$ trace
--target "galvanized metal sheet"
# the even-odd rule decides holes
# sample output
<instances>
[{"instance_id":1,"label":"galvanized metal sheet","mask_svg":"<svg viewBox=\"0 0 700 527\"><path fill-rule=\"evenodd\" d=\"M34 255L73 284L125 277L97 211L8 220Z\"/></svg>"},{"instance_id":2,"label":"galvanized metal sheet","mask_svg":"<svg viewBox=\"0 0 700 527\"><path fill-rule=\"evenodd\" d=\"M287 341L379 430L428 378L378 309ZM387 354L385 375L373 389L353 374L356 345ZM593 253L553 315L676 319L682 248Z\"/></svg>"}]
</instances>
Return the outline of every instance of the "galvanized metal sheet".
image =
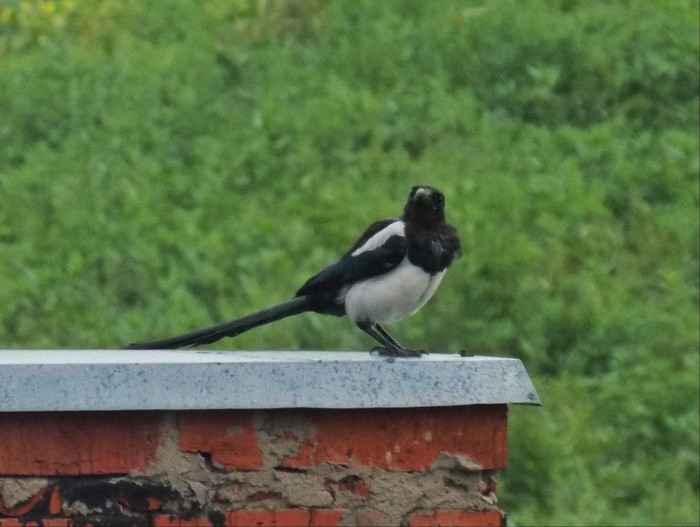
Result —
<instances>
[{"instance_id":1,"label":"galvanized metal sheet","mask_svg":"<svg viewBox=\"0 0 700 527\"><path fill-rule=\"evenodd\" d=\"M145 410L313 408L379 408L445 406L487 404L540 404L538 395L520 360L494 357L462 357L458 355L432 354L410 359L391 359L360 352L273 351L266 352L166 350L0 350L0 412L29 411Z\"/></svg>"}]
</instances>

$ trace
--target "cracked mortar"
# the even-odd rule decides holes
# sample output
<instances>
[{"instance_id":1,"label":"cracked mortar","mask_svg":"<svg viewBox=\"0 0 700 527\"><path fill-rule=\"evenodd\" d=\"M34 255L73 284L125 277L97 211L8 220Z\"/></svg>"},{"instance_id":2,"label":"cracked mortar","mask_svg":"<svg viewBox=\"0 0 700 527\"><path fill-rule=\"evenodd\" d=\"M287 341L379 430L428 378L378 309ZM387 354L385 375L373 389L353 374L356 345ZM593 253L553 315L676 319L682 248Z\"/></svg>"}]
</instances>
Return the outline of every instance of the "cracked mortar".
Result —
<instances>
[{"instance_id":1,"label":"cracked mortar","mask_svg":"<svg viewBox=\"0 0 700 527\"><path fill-rule=\"evenodd\" d=\"M48 484L48 480L43 478L26 478L22 479L8 478L0 478L0 501L8 508L12 508L27 501L39 492L43 490Z\"/></svg>"},{"instance_id":2,"label":"cracked mortar","mask_svg":"<svg viewBox=\"0 0 700 527\"><path fill-rule=\"evenodd\" d=\"M282 413L258 411L254 415L258 445L265 445L266 448L262 449L262 455L263 467L277 467L285 457L290 457L297 454L304 438L311 436L315 431L313 425L299 413Z\"/></svg>"},{"instance_id":3,"label":"cracked mortar","mask_svg":"<svg viewBox=\"0 0 700 527\"><path fill-rule=\"evenodd\" d=\"M144 471L109 480L116 485L128 482L169 489L159 510L185 517L206 513L236 509L332 508L348 510L340 525L354 525L367 518L393 525L404 525L412 512L446 509L494 510L496 499L487 482L495 478L495 473L486 471L467 457L441 453L429 470L413 472L389 470L372 467L322 463L303 469L284 468L279 464L284 458L295 455L303 441L314 433L313 425L297 414L267 412L261 411L255 414L256 435L261 452L262 468L250 471L225 470L212 465L207 453L184 453L178 446L178 421L175 413L168 413L164 420L160 443L154 460ZM3 498L13 504L46 485L46 480L38 480L0 486ZM100 510L80 502L64 504L65 510L83 514Z\"/></svg>"},{"instance_id":4,"label":"cracked mortar","mask_svg":"<svg viewBox=\"0 0 700 527\"><path fill-rule=\"evenodd\" d=\"M447 509L486 511L495 509L496 498L492 491L496 472L486 471L466 456L440 453L428 469L413 471L390 470L366 465L344 464L325 462L297 468L285 467L285 460L298 456L300 447L317 433L311 422L300 413L259 411L254 414L256 444L260 451L261 466L253 470L227 470L212 463L212 452L184 452L178 443L180 422L176 412L164 412L159 442L154 458L144 470L116 477L65 480L60 483L61 510L64 515L82 517L99 514L138 518L150 510L183 518L241 509L283 510L288 509L331 509L344 511L340 525L376 524L397 525L407 524L411 514ZM26 502L51 485L51 480L43 478L0 478L0 498L7 509Z\"/></svg>"}]
</instances>

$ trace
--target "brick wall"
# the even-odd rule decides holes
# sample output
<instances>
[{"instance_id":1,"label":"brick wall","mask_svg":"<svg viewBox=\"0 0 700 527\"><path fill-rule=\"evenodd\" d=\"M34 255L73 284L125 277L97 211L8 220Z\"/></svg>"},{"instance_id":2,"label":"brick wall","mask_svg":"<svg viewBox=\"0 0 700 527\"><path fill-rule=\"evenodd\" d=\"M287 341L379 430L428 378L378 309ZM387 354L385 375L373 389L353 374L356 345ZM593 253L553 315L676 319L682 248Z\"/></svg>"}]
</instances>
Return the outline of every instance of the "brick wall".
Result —
<instances>
[{"instance_id":1,"label":"brick wall","mask_svg":"<svg viewBox=\"0 0 700 527\"><path fill-rule=\"evenodd\" d=\"M29 526L61 527L76 525L212 526L221 525L329 526L342 525L371 525L444 526L503 525L495 494L497 472L506 466L506 404L485 405L421 408L346 410L221 410L162 412L157 411L0 413L0 527Z\"/></svg>"}]
</instances>

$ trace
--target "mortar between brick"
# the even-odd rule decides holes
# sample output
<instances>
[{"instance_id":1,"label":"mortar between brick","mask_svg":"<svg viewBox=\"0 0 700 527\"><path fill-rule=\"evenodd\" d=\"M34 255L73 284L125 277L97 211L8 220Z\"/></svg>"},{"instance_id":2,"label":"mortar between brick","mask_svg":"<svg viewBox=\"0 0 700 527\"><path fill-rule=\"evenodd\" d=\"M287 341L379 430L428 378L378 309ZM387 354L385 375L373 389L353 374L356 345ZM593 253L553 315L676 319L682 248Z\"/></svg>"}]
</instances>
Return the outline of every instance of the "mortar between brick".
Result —
<instances>
[{"instance_id":1,"label":"mortar between brick","mask_svg":"<svg viewBox=\"0 0 700 527\"><path fill-rule=\"evenodd\" d=\"M133 471L126 476L85 479L85 490L104 488L105 483L118 489L142 485L145 494L153 491L159 496L148 502L149 495L144 496L147 512L130 511L128 500L120 500L118 496L108 503L87 503L79 498L81 493L63 493L63 512L84 516L92 514L120 514L138 519L156 513L162 516L171 514L180 519L195 518L208 514L226 515L231 509L306 510L344 510L341 523L348 525L378 522L394 525L406 524L417 511L423 514L442 509L482 511L494 511L496 502L490 479L496 476L494 470L483 471L479 465L465 455L440 452L430 467L419 471L388 470L382 467L361 466L351 462L347 465L327 462L294 469L280 466L281 460L297 452L302 442L316 432L313 426L301 413L259 411L254 414L255 435L263 465L256 471L224 470L213 465L207 459L208 452L182 452L179 434L180 418L173 412L160 413L159 443L154 455L144 470ZM44 487L55 484L60 490L62 478L40 480ZM355 492L347 485L350 481L362 491ZM221 430L230 431L231 426L224 426Z\"/></svg>"}]
</instances>

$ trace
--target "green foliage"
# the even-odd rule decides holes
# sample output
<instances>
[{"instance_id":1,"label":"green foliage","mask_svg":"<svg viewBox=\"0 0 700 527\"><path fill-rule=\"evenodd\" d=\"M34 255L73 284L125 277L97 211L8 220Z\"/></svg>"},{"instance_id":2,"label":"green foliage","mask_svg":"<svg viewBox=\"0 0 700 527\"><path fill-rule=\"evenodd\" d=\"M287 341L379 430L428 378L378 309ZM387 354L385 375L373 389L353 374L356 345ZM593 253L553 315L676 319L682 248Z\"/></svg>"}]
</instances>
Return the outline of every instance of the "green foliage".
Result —
<instances>
[{"instance_id":1,"label":"green foliage","mask_svg":"<svg viewBox=\"0 0 700 527\"><path fill-rule=\"evenodd\" d=\"M399 338L423 348L521 357L537 382L544 408L511 408L510 461L500 494L514 524L691 524L698 519L698 168L698 4L684 0L661 2L582 2L575 0L477 3L464 0L418 1L189 0L141 1L0 1L0 346L8 348L115 347L130 341L165 336L228 319L288 298L307 277L335 259L371 220L398 214L410 185L422 180L446 191L449 218L461 231L466 251L427 308L394 328ZM222 349L364 349L372 344L344 321L305 314L215 345Z\"/></svg>"},{"instance_id":2,"label":"green foliage","mask_svg":"<svg viewBox=\"0 0 700 527\"><path fill-rule=\"evenodd\" d=\"M689 356L682 372L663 358L651 360L611 374L594 378L574 376L567 372L547 382L537 382L542 399L548 410L520 408L511 412L509 436L511 454L504 492L499 497L513 509L517 525L565 524L586 525L690 525L698 514L697 492L699 470L697 452L698 437L697 356ZM669 379L673 379L674 388L669 390Z\"/></svg>"}]
</instances>

